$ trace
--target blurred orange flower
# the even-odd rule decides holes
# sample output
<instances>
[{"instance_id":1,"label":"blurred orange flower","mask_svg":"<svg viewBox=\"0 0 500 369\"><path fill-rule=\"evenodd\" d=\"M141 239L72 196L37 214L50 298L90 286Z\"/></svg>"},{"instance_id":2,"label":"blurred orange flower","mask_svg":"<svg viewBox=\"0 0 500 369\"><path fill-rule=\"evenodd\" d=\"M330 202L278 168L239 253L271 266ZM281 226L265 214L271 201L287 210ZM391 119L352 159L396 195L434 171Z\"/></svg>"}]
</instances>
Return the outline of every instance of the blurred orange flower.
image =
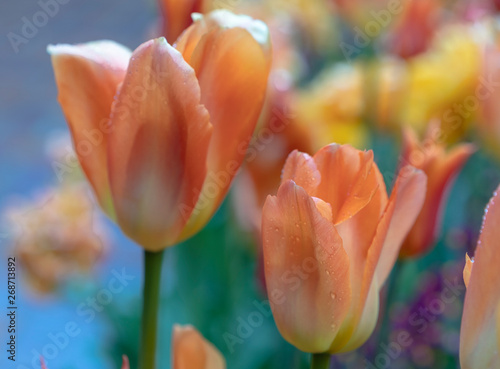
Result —
<instances>
[{"instance_id":1,"label":"blurred orange flower","mask_svg":"<svg viewBox=\"0 0 500 369\"><path fill-rule=\"evenodd\" d=\"M185 326L175 325L173 330L172 357L172 369L226 369L225 359L215 346L209 342L193 327L189 325ZM123 360L122 369L130 369L128 357L124 355Z\"/></svg>"},{"instance_id":2,"label":"blurred orange flower","mask_svg":"<svg viewBox=\"0 0 500 369\"><path fill-rule=\"evenodd\" d=\"M211 1L203 0L159 0L159 5L162 17L161 19L162 23L162 33L169 43L173 44L186 28L188 28L193 22L191 14L194 13L208 13L208 3Z\"/></svg>"},{"instance_id":3,"label":"blurred orange flower","mask_svg":"<svg viewBox=\"0 0 500 369\"><path fill-rule=\"evenodd\" d=\"M181 326L175 325L173 332L173 337L172 352L173 362L172 369L225 369L226 365L225 360L220 352L209 342L192 326Z\"/></svg>"},{"instance_id":4,"label":"blurred orange flower","mask_svg":"<svg viewBox=\"0 0 500 369\"><path fill-rule=\"evenodd\" d=\"M95 205L84 186L72 185L53 189L46 192L34 202L8 209L7 216L11 222L14 232L12 237L13 251L23 268L24 275L32 288L41 293L47 293L55 290L71 276L77 273L89 272L106 249L107 242L106 235L102 226L95 218L94 209Z\"/></svg>"},{"instance_id":5,"label":"blurred orange flower","mask_svg":"<svg viewBox=\"0 0 500 369\"><path fill-rule=\"evenodd\" d=\"M458 174L467 160L476 151L473 144L460 144L447 153L445 149L445 144L439 141L440 128L431 125L425 139L420 143L413 129L406 128L403 133L402 165L409 164L423 171L427 176L427 190L424 204L416 221L402 245L400 255L404 257L413 257L421 255L427 252L433 247L439 232L444 208L447 201L448 193Z\"/></svg>"},{"instance_id":6,"label":"blurred orange flower","mask_svg":"<svg viewBox=\"0 0 500 369\"><path fill-rule=\"evenodd\" d=\"M205 225L222 202L243 159L263 104L270 65L271 53L268 31L264 23L225 11L215 11L204 17L198 14L195 23L178 39L174 49L162 38L145 42L132 53L123 47L110 41L101 41L76 46L66 45L49 46L59 93L59 99L72 133L75 149L81 165L103 208L110 217L115 218L125 233L148 251L158 251L190 237Z\"/></svg>"},{"instance_id":7,"label":"blurred orange flower","mask_svg":"<svg viewBox=\"0 0 500 369\"><path fill-rule=\"evenodd\" d=\"M462 369L474 369L478 368L491 369L500 368L500 290L498 286L500 282L500 251L499 247L500 201L500 186L494 194L485 210L482 228L475 252L473 262L468 258L464 272L464 278L467 288L464 305L460 337L460 361Z\"/></svg>"},{"instance_id":8,"label":"blurred orange flower","mask_svg":"<svg viewBox=\"0 0 500 369\"><path fill-rule=\"evenodd\" d=\"M431 0L421 0L417 1L408 1L404 3L402 12L393 26L390 32L390 50L395 54L404 58L408 58L416 55L426 50L430 44L437 28L439 24L442 7L441 1Z\"/></svg>"},{"instance_id":9,"label":"blurred orange flower","mask_svg":"<svg viewBox=\"0 0 500 369\"><path fill-rule=\"evenodd\" d=\"M278 328L285 339L303 351L317 353L325 352L338 353L353 350L364 343L374 329L378 314L378 293L397 259L400 245L416 218L424 201L426 181L424 173L410 166L402 168L389 199L382 176L373 159L373 153L357 150L350 146L333 144L323 148L312 157L296 151L291 153L283 169L282 183L276 196L268 196L263 211L262 230L266 283L273 313Z\"/></svg>"}]
</instances>

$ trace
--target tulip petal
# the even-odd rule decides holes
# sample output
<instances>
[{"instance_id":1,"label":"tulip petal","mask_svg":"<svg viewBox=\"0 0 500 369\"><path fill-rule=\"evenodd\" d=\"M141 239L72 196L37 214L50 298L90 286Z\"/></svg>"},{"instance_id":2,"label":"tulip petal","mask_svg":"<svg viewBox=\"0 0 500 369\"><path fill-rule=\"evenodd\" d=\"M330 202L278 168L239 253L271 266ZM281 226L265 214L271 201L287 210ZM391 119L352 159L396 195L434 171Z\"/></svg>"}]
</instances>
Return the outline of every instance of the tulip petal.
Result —
<instances>
[{"instance_id":1,"label":"tulip petal","mask_svg":"<svg viewBox=\"0 0 500 369\"><path fill-rule=\"evenodd\" d=\"M236 16L229 12L219 10L202 19L216 19L215 25L208 28L208 32L200 39L190 58L185 58L196 71L201 90L202 102L209 112L214 129L208 153L207 164L208 173L200 197L196 216L192 217L182 236L187 238L198 231L210 218L221 203L228 190L231 183L245 156L248 145L251 140L264 100L270 65L270 46L261 44L263 34L267 34L267 28L262 22L253 20L246 16ZM200 18L192 27L202 27L203 22Z\"/></svg>"},{"instance_id":2,"label":"tulip petal","mask_svg":"<svg viewBox=\"0 0 500 369\"><path fill-rule=\"evenodd\" d=\"M500 354L500 304L499 302L497 309L496 319L497 335L497 341L498 351Z\"/></svg>"},{"instance_id":3,"label":"tulip petal","mask_svg":"<svg viewBox=\"0 0 500 369\"><path fill-rule=\"evenodd\" d=\"M332 354L337 354L352 351L364 344L374 331L378 319L379 309L379 286L377 282L373 281L363 306L361 316L354 331L345 344L339 344L341 340L335 340L329 352ZM343 339L341 334L339 338Z\"/></svg>"},{"instance_id":4,"label":"tulip petal","mask_svg":"<svg viewBox=\"0 0 500 369\"><path fill-rule=\"evenodd\" d=\"M112 103L119 84L123 81L127 68L131 52L124 47L111 41L99 41L78 45L50 45L47 50L51 56L58 90L58 98L71 131L73 142L80 164L92 187L100 204L108 215L113 216L113 206L111 200L107 170L107 136L110 130L109 119Z\"/></svg>"},{"instance_id":5,"label":"tulip petal","mask_svg":"<svg viewBox=\"0 0 500 369\"><path fill-rule=\"evenodd\" d=\"M390 272L397 258L399 248L422 206L425 194L426 177L422 172L411 167L405 167L400 171L390 198L374 233L374 237L368 249L365 258L359 250L351 251L352 247L347 249L352 267L361 275L355 276L351 272L351 276L359 286L353 283L353 305L341 331L333 345L342 352L353 350L365 341L361 339L370 334L376 321L376 317L365 309L378 310L378 298L368 302L368 296L374 288L382 285ZM355 234L348 222L337 226L343 239L352 239ZM367 319L361 324L363 316L372 317L375 322ZM349 236L345 236L345 227L350 227Z\"/></svg>"},{"instance_id":6,"label":"tulip petal","mask_svg":"<svg viewBox=\"0 0 500 369\"><path fill-rule=\"evenodd\" d=\"M352 307L332 347L340 347L346 344L351 337L361 315L369 285L362 292L364 273L368 251L373 239L379 219L387 202L387 195L381 174L373 160L373 154L369 152L362 152L349 146L329 145L318 152L314 157L322 176L320 185L314 195L337 205L337 217L333 215L334 223L337 222L336 228L343 241L343 246L349 257L350 263L350 275L352 294Z\"/></svg>"},{"instance_id":7,"label":"tulip petal","mask_svg":"<svg viewBox=\"0 0 500 369\"><path fill-rule=\"evenodd\" d=\"M313 195L329 202L332 206L334 223L339 224L355 215L369 203L377 189L378 183L374 174L371 170L373 163L373 151L364 152L357 150L348 145L343 145L331 144L323 148L314 155L314 160L321 175L321 181Z\"/></svg>"},{"instance_id":8,"label":"tulip petal","mask_svg":"<svg viewBox=\"0 0 500 369\"><path fill-rule=\"evenodd\" d=\"M487 206L484 214L482 229L474 255L474 263L467 289L464 306L460 338L460 360L462 369L491 368L500 368L500 359L498 349L497 334L494 322L496 318L497 309L500 302L500 289L498 285L500 281L500 251L499 247L500 229L500 185Z\"/></svg>"},{"instance_id":9,"label":"tulip petal","mask_svg":"<svg viewBox=\"0 0 500 369\"><path fill-rule=\"evenodd\" d=\"M321 180L321 176L312 157L305 153L304 154L296 150L290 153L283 168L282 177L282 183L288 180L292 180L299 186L305 189L307 193L311 194L314 193Z\"/></svg>"},{"instance_id":10,"label":"tulip petal","mask_svg":"<svg viewBox=\"0 0 500 369\"><path fill-rule=\"evenodd\" d=\"M397 259L401 245L414 223L422 208L425 198L427 181L427 177L422 171L410 166L406 166L400 170L389 201L388 207L384 214L378 229L376 238L370 249L369 260L372 256L372 262L376 263L376 274L379 285L382 286L389 275ZM389 209L391 203L393 203L394 209L392 213ZM388 225L385 220L387 216L390 220ZM384 244L379 245L380 241ZM380 250L378 246L382 246Z\"/></svg>"},{"instance_id":11,"label":"tulip petal","mask_svg":"<svg viewBox=\"0 0 500 369\"><path fill-rule=\"evenodd\" d=\"M164 38L147 41L134 51L127 74L112 111L111 120L113 131L109 138L108 153L110 181L118 222L126 234L148 250L156 251L177 242L179 235L192 213L206 175L206 157L212 128L207 110L200 104L200 89L193 70L183 59L181 54L167 43Z\"/></svg>"},{"instance_id":12,"label":"tulip petal","mask_svg":"<svg viewBox=\"0 0 500 369\"><path fill-rule=\"evenodd\" d=\"M205 339L196 329L190 326L181 327L175 324L173 334L172 354L173 360L172 369L226 369L226 364L222 355L216 347Z\"/></svg>"},{"instance_id":13,"label":"tulip petal","mask_svg":"<svg viewBox=\"0 0 500 369\"><path fill-rule=\"evenodd\" d=\"M263 209L262 227L266 282L273 313L278 328L285 339L303 351L310 352L324 352L328 350L350 306L349 259L342 246L342 241L331 222L321 215L314 202L304 189L289 180L280 186L277 196L268 196Z\"/></svg>"}]
</instances>

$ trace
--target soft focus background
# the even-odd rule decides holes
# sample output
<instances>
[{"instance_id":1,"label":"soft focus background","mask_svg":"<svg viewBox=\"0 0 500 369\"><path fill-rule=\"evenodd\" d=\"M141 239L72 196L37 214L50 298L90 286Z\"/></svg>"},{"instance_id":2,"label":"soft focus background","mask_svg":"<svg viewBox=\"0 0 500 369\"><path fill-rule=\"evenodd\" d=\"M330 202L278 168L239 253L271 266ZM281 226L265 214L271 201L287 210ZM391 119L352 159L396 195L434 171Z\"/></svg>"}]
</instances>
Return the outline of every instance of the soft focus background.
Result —
<instances>
[{"instance_id":1,"label":"soft focus background","mask_svg":"<svg viewBox=\"0 0 500 369\"><path fill-rule=\"evenodd\" d=\"M280 170L287 153L294 148L312 152L330 142L349 143L361 149L372 149L389 189L400 160L402 126L409 124L422 137L430 122L438 125L445 138L438 143L445 147L464 141L475 143L478 149L449 188L449 197L443 208L443 222L434 248L427 254L399 262L381 298L382 304L379 324L371 339L358 351L335 358L334 368L382 368L376 357L387 354L385 348L401 330L411 333L412 345L393 356L387 368L457 368L460 321L465 292L462 279L465 252L474 251L485 205L500 181L498 158L500 117L495 108L495 81L489 99L479 99L463 111L458 107L474 97L484 78L499 81L496 40L496 2L420 1L422 8L408 10L409 16L379 21L370 11L388 9L383 1L270 1L265 4L230 0L215 5L245 11L270 23L274 43L275 63L270 85L271 116L282 112L292 123L285 133L271 132L271 140L257 134L250 158L230 195L207 227L191 240L166 251L162 281L162 303L160 317L160 368L169 366L171 328L174 323L194 325L223 352L230 369L307 368L308 357L287 344L278 333L268 308L261 267L258 237L258 209L266 194L275 192ZM119 368L122 353L129 356L134 367L137 357L142 271L142 251L99 212L74 161L65 121L59 105L47 45L53 43L77 43L110 38L133 49L159 31L158 5L155 1L70 0L63 4L15 50L9 40L9 33L23 34L22 26L41 10L38 2L5 0L0 6L0 82L0 142L1 276L6 276L7 257L17 255L17 362L6 361L6 315L0 311L1 368L40 368L38 357L43 354L49 369ZM359 35L374 18L378 24L376 35ZM444 303L440 295L445 288L452 289L455 297ZM449 114L459 116L458 125L449 128ZM3 286L0 307L7 303L7 289ZM68 323L73 327L74 338L64 334ZM265 129L269 117L263 116L259 129ZM427 9L430 3L438 4L436 9Z\"/></svg>"}]
</instances>

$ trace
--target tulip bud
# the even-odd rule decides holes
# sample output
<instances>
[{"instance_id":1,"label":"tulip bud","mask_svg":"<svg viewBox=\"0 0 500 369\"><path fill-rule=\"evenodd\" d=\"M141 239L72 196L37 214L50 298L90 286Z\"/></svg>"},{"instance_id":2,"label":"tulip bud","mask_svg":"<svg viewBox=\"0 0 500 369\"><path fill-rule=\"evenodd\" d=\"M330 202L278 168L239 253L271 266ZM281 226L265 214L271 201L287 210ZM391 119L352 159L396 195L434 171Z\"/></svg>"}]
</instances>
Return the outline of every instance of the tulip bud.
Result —
<instances>
[{"instance_id":1,"label":"tulip bud","mask_svg":"<svg viewBox=\"0 0 500 369\"><path fill-rule=\"evenodd\" d=\"M274 317L279 330L285 339L303 351L315 353L338 353L354 350L366 341L375 327L378 313L378 293L397 259L400 246L423 204L426 181L425 174L409 166L401 170L389 199L382 176L373 159L373 153L356 150L350 146L333 144L323 148L312 157L295 151L290 154L283 170L281 185L276 196L269 196L263 208L262 229L266 284Z\"/></svg>"},{"instance_id":2,"label":"tulip bud","mask_svg":"<svg viewBox=\"0 0 500 369\"><path fill-rule=\"evenodd\" d=\"M173 335L172 354L173 360L172 369L226 369L225 361L221 353L194 328L190 326L182 326L174 325Z\"/></svg>"},{"instance_id":3,"label":"tulip bud","mask_svg":"<svg viewBox=\"0 0 500 369\"><path fill-rule=\"evenodd\" d=\"M401 257L414 257L428 252L434 245L440 230L441 220L448 193L462 167L468 159L475 151L475 147L471 144L459 144L447 154L444 143L440 142L438 136L432 134L441 132L434 126L430 126L429 132L423 141L419 142L413 130L407 128L404 132L402 155L402 165L411 165L423 171L427 176L427 188L425 200L423 207L401 248Z\"/></svg>"}]
</instances>

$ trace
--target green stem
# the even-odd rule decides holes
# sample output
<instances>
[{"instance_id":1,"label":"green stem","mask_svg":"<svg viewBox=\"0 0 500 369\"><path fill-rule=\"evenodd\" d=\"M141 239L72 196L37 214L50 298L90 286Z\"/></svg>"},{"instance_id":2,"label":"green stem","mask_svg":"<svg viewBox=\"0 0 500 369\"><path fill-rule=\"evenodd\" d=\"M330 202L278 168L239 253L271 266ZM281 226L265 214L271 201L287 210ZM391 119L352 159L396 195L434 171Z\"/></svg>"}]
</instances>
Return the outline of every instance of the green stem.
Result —
<instances>
[{"instance_id":1,"label":"green stem","mask_svg":"<svg viewBox=\"0 0 500 369\"><path fill-rule=\"evenodd\" d=\"M312 354L311 367L311 369L329 369L330 359L331 358L330 354L324 353L320 354Z\"/></svg>"},{"instance_id":2,"label":"green stem","mask_svg":"<svg viewBox=\"0 0 500 369\"><path fill-rule=\"evenodd\" d=\"M156 252L145 251L144 258L144 276L143 299L142 324L140 358L140 369L155 369L156 350L157 330L157 315L159 302L160 288L160 281L163 251Z\"/></svg>"}]
</instances>

